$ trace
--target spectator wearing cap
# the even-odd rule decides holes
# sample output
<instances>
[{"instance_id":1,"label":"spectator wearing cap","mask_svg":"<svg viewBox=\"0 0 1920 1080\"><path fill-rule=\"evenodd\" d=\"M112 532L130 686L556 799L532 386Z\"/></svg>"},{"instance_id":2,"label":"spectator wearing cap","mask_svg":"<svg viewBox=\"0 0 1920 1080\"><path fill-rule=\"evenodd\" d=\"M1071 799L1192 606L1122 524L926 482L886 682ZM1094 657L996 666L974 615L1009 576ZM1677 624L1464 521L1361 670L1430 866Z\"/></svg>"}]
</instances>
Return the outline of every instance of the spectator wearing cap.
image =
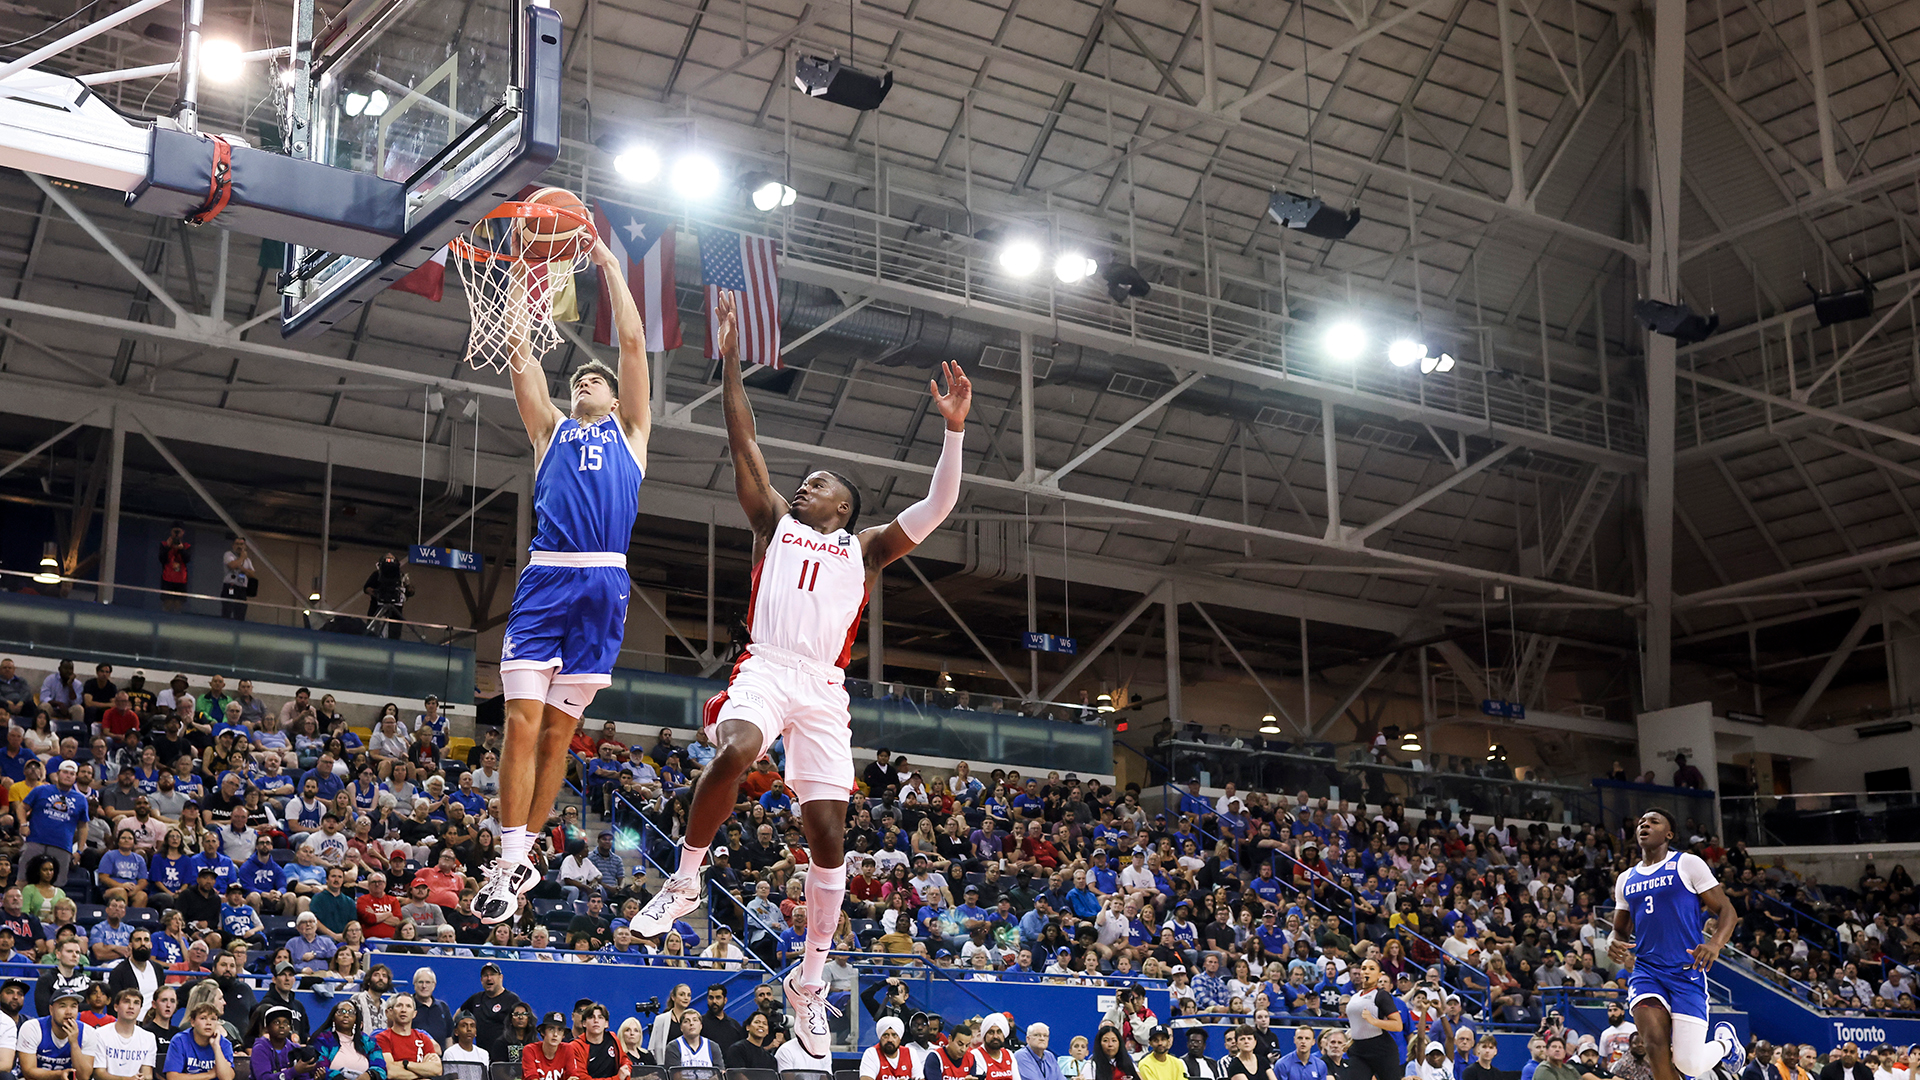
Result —
<instances>
[{"instance_id":1,"label":"spectator wearing cap","mask_svg":"<svg viewBox=\"0 0 1920 1080\"><path fill-rule=\"evenodd\" d=\"M254 1024L264 1019L272 1008L283 1008L289 1012L294 1037L301 1043L307 1042L310 1032L310 1022L296 992L298 972L294 965L282 960L273 968L270 981L253 1010Z\"/></svg>"},{"instance_id":2,"label":"spectator wearing cap","mask_svg":"<svg viewBox=\"0 0 1920 1080\"><path fill-rule=\"evenodd\" d=\"M68 757L54 771L52 782L33 787L18 804L18 812L26 814L24 842L16 859L20 883L26 883L28 870L41 855L51 858L57 867L56 884L65 882L69 873L75 848L86 842L89 810L85 796L75 791L79 765Z\"/></svg>"},{"instance_id":3,"label":"spectator wearing cap","mask_svg":"<svg viewBox=\"0 0 1920 1080\"><path fill-rule=\"evenodd\" d=\"M306 1040L304 1014L296 1012L297 1006L291 1008L284 1003L262 1005L257 1014L261 1033L252 1045L249 1057L250 1076L263 1080L300 1080L295 1070L295 1053Z\"/></svg>"},{"instance_id":4,"label":"spectator wearing cap","mask_svg":"<svg viewBox=\"0 0 1920 1080\"><path fill-rule=\"evenodd\" d=\"M472 995L461 1004L460 1011L471 1013L475 1018L477 1026L477 1042L490 1046L497 1042L513 1010L522 1001L513 992L505 988L501 969L496 963L488 962L482 965L480 974L482 989Z\"/></svg>"},{"instance_id":5,"label":"spectator wearing cap","mask_svg":"<svg viewBox=\"0 0 1920 1080\"><path fill-rule=\"evenodd\" d=\"M85 988L67 987L51 993L46 1007L39 1010L42 1016L22 1022L18 1028L16 1064L21 1074L29 1080L51 1080L72 1075L76 1053L82 1049L82 1029L78 1019Z\"/></svg>"}]
</instances>

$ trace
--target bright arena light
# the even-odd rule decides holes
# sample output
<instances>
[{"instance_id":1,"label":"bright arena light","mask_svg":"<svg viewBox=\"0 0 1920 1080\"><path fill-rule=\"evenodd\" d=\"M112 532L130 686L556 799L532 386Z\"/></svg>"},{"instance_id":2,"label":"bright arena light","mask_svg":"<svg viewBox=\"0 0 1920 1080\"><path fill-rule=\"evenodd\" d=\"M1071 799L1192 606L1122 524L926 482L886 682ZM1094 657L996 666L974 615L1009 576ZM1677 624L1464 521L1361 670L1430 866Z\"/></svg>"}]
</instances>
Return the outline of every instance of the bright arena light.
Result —
<instances>
[{"instance_id":1,"label":"bright arena light","mask_svg":"<svg viewBox=\"0 0 1920 1080\"><path fill-rule=\"evenodd\" d=\"M1394 341L1389 345L1387 355L1390 362L1397 367L1409 367L1427 356L1427 348L1424 344L1405 338Z\"/></svg>"},{"instance_id":2,"label":"bright arena light","mask_svg":"<svg viewBox=\"0 0 1920 1080\"><path fill-rule=\"evenodd\" d=\"M1043 255L1039 247L1030 241L1017 240L1005 245L999 256L999 263L1006 272L1017 277L1026 277L1038 270L1042 262Z\"/></svg>"},{"instance_id":3,"label":"bright arena light","mask_svg":"<svg viewBox=\"0 0 1920 1080\"><path fill-rule=\"evenodd\" d=\"M224 39L203 40L199 52L199 74L207 80L216 83L230 83L238 80L244 72L245 62L242 57L243 50L237 42Z\"/></svg>"},{"instance_id":4,"label":"bright arena light","mask_svg":"<svg viewBox=\"0 0 1920 1080\"><path fill-rule=\"evenodd\" d=\"M650 146L640 145L625 150L614 158L614 168L618 175L630 182L640 184L650 183L659 176L662 169L662 162L657 150Z\"/></svg>"},{"instance_id":5,"label":"bright arena light","mask_svg":"<svg viewBox=\"0 0 1920 1080\"><path fill-rule=\"evenodd\" d=\"M1455 365L1455 359L1449 354L1443 352L1437 356L1430 355L1424 356L1420 359L1420 369L1422 374L1443 373L1451 371Z\"/></svg>"},{"instance_id":6,"label":"bright arena light","mask_svg":"<svg viewBox=\"0 0 1920 1080\"><path fill-rule=\"evenodd\" d=\"M777 180L770 180L757 187L750 195L755 207L763 212L770 212L778 207L789 206L796 201L797 193L794 189Z\"/></svg>"},{"instance_id":7,"label":"bright arena light","mask_svg":"<svg viewBox=\"0 0 1920 1080\"><path fill-rule=\"evenodd\" d=\"M696 153L688 153L677 159L674 163L670 177L670 183L675 193L683 199L694 200L708 198L718 189L721 177L718 165L709 158Z\"/></svg>"},{"instance_id":8,"label":"bright arena light","mask_svg":"<svg viewBox=\"0 0 1920 1080\"><path fill-rule=\"evenodd\" d=\"M1337 361L1350 362L1358 358L1367 345L1367 334L1361 326L1353 322L1343 320L1330 326L1323 336L1322 345L1329 357Z\"/></svg>"},{"instance_id":9,"label":"bright arena light","mask_svg":"<svg viewBox=\"0 0 1920 1080\"><path fill-rule=\"evenodd\" d=\"M1077 252L1067 252L1058 256L1054 265L1054 271L1059 281L1066 284L1073 284L1093 275L1098 269L1094 260Z\"/></svg>"}]
</instances>

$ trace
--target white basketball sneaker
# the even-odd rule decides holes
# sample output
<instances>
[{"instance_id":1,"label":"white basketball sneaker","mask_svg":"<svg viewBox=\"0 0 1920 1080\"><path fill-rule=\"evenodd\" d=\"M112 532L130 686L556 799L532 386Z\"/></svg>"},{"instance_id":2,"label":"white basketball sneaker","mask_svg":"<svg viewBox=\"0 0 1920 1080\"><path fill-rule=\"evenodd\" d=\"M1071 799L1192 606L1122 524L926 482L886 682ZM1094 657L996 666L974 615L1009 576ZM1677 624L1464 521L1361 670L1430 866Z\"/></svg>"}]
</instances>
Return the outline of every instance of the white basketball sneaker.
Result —
<instances>
[{"instance_id":1,"label":"white basketball sneaker","mask_svg":"<svg viewBox=\"0 0 1920 1080\"><path fill-rule=\"evenodd\" d=\"M635 936L642 938L653 938L664 934L673 927L674 922L693 912L701 904L701 871L695 871L690 877L682 878L676 874L667 878L658 892L632 921L630 928Z\"/></svg>"}]
</instances>

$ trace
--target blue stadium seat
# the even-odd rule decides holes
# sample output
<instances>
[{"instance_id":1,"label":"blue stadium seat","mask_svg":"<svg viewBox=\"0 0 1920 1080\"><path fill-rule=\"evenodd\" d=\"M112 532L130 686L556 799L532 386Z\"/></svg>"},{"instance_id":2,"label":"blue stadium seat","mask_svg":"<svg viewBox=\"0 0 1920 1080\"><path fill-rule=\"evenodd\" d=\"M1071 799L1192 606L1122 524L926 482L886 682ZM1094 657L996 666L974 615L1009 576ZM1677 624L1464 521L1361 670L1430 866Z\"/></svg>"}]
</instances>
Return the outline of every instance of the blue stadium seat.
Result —
<instances>
[{"instance_id":1,"label":"blue stadium seat","mask_svg":"<svg viewBox=\"0 0 1920 1080\"><path fill-rule=\"evenodd\" d=\"M102 904L77 904L76 923L83 927L90 927L104 920L105 916L105 908Z\"/></svg>"},{"instance_id":2,"label":"blue stadium seat","mask_svg":"<svg viewBox=\"0 0 1920 1080\"><path fill-rule=\"evenodd\" d=\"M288 865L297 862L296 852L289 848L276 848L271 851L271 858L277 865Z\"/></svg>"},{"instance_id":3,"label":"blue stadium seat","mask_svg":"<svg viewBox=\"0 0 1920 1080\"><path fill-rule=\"evenodd\" d=\"M141 907L130 907L126 914L126 921L134 925L150 928L156 928L159 924L159 913L156 909Z\"/></svg>"}]
</instances>

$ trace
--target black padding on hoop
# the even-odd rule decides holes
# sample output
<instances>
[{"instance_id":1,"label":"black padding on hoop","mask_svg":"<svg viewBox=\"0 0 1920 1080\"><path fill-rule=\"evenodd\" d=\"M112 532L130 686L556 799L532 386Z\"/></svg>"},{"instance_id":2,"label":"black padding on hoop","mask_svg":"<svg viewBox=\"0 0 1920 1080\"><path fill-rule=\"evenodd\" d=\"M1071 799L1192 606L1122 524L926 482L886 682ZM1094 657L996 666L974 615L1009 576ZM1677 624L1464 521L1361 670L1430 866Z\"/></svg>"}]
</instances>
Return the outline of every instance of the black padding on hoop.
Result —
<instances>
[{"instance_id":1,"label":"black padding on hoop","mask_svg":"<svg viewBox=\"0 0 1920 1080\"><path fill-rule=\"evenodd\" d=\"M231 149L230 196L218 217L218 225L243 233L363 258L375 258L386 252L406 233L404 183L235 144ZM147 177L127 196L130 208L164 217L185 218L204 207L213 184L214 140L156 126L152 131Z\"/></svg>"}]
</instances>

